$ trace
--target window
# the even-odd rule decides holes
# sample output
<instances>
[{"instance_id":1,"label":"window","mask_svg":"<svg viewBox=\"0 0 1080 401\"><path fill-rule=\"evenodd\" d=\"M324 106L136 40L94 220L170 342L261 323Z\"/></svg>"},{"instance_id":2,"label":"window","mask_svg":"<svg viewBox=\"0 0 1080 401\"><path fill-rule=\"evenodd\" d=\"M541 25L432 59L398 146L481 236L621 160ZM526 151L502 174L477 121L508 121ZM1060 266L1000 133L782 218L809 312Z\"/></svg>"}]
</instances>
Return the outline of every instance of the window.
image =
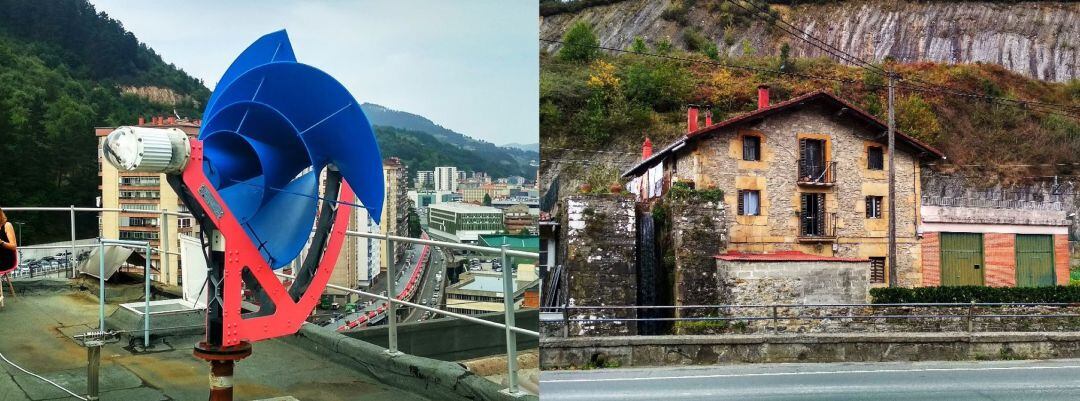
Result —
<instances>
[{"instance_id":1,"label":"window","mask_svg":"<svg viewBox=\"0 0 1080 401\"><path fill-rule=\"evenodd\" d=\"M760 215L760 192L757 190L738 190L738 214L741 215L755 216Z\"/></svg>"},{"instance_id":2,"label":"window","mask_svg":"<svg viewBox=\"0 0 1080 401\"><path fill-rule=\"evenodd\" d=\"M877 219L882 218L882 196L866 196L866 218L873 218Z\"/></svg>"},{"instance_id":3,"label":"window","mask_svg":"<svg viewBox=\"0 0 1080 401\"><path fill-rule=\"evenodd\" d=\"M870 283L875 284L886 283L886 270L885 257L870 257Z\"/></svg>"},{"instance_id":4,"label":"window","mask_svg":"<svg viewBox=\"0 0 1080 401\"><path fill-rule=\"evenodd\" d=\"M878 146L871 146L867 148L867 168L871 170L883 170L884 163L883 152L882 147Z\"/></svg>"},{"instance_id":5,"label":"window","mask_svg":"<svg viewBox=\"0 0 1080 401\"><path fill-rule=\"evenodd\" d=\"M754 136L742 136L743 150L743 160L748 161L756 161L760 160L760 137Z\"/></svg>"}]
</instances>

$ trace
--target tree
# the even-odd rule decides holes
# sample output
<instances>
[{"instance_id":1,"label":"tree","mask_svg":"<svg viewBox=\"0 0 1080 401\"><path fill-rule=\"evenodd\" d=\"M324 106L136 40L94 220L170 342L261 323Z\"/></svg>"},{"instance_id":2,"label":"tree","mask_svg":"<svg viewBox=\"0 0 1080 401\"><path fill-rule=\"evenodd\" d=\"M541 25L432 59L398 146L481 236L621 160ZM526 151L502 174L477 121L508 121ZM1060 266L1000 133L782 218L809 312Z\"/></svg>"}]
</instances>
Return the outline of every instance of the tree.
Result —
<instances>
[{"instance_id":1,"label":"tree","mask_svg":"<svg viewBox=\"0 0 1080 401\"><path fill-rule=\"evenodd\" d=\"M558 54L560 59L568 61L590 62L598 56L599 52L599 42L590 25L584 21L579 21L572 26L563 37L564 46L560 50Z\"/></svg>"},{"instance_id":2,"label":"tree","mask_svg":"<svg viewBox=\"0 0 1080 401\"><path fill-rule=\"evenodd\" d=\"M519 231L518 235L525 236L531 235L531 234L528 229L529 228L523 228Z\"/></svg>"},{"instance_id":3,"label":"tree","mask_svg":"<svg viewBox=\"0 0 1080 401\"><path fill-rule=\"evenodd\" d=\"M483 205L486 206L491 206L492 204L492 199L490 195L490 194L485 193L484 197L483 198Z\"/></svg>"}]
</instances>

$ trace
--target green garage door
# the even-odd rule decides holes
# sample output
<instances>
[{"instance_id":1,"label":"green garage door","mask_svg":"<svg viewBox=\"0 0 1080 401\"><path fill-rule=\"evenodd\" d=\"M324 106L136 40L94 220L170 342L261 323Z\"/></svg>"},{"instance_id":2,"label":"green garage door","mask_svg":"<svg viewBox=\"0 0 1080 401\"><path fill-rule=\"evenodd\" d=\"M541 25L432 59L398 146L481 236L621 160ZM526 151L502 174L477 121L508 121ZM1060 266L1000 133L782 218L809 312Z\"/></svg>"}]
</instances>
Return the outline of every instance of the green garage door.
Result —
<instances>
[{"instance_id":1,"label":"green garage door","mask_svg":"<svg viewBox=\"0 0 1080 401\"><path fill-rule=\"evenodd\" d=\"M1016 251L1016 276L1017 286L1028 287L1051 286L1055 285L1053 245L1053 235L1016 235L1015 247Z\"/></svg>"},{"instance_id":2,"label":"green garage door","mask_svg":"<svg viewBox=\"0 0 1080 401\"><path fill-rule=\"evenodd\" d=\"M946 286L977 285L983 285L983 239L982 234L974 233L942 233L940 238L941 244L941 285Z\"/></svg>"}]
</instances>

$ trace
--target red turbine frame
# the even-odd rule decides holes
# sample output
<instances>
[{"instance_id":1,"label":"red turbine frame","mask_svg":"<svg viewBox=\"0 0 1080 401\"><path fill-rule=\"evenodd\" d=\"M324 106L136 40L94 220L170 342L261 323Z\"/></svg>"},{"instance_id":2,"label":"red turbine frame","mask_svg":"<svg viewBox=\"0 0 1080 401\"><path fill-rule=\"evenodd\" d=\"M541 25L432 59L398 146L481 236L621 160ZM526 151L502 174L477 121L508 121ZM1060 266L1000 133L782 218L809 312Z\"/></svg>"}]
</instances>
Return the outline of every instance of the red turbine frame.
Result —
<instances>
[{"instance_id":1,"label":"red turbine frame","mask_svg":"<svg viewBox=\"0 0 1080 401\"><path fill-rule=\"evenodd\" d=\"M210 183L203 170L203 143L196 139L190 139L191 157L182 174L183 181L210 220L225 239L225 259L222 301L222 346L228 347L239 344L243 341L253 342L295 333L304 322L317 303L329 280L344 242L351 212L349 207L337 207L330 234L316 272L307 290L297 302L293 301L287 291L218 193ZM242 271L248 269L276 307L272 314L244 319L242 315ZM213 197L223 212L219 218L203 197L194 194L204 189ZM343 179L337 198L348 203L354 198L354 193Z\"/></svg>"}]
</instances>

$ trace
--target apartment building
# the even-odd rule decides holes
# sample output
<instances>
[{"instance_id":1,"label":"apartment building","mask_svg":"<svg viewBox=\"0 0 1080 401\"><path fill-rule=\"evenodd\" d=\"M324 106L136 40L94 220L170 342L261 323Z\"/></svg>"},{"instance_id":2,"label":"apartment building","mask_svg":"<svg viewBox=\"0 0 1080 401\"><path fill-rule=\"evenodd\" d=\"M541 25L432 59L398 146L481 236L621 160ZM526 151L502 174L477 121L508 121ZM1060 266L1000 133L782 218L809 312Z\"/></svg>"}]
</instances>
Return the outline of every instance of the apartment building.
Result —
<instances>
[{"instance_id":1,"label":"apartment building","mask_svg":"<svg viewBox=\"0 0 1080 401\"><path fill-rule=\"evenodd\" d=\"M436 167L434 173L434 189L437 191L443 191L456 192L458 188L458 169L455 167L449 166L451 167Z\"/></svg>"},{"instance_id":2,"label":"apartment building","mask_svg":"<svg viewBox=\"0 0 1080 401\"><path fill-rule=\"evenodd\" d=\"M99 214L99 235L104 238L144 241L149 241L152 246L170 252L179 252L179 233L192 234L196 229L192 217L165 216L165 222L158 211L187 212L186 206L181 203L177 195L168 184L164 174L140 173L122 173L103 159L100 146L105 137L118 127L95 127L95 135L98 140L99 188L100 192L99 207L124 209L119 213L109 212ZM197 136L202 121L157 116L147 120L140 116L138 126L158 128L179 128L191 137ZM151 255L151 263L162 271L157 280L172 285L179 284L181 268L178 255L166 254L166 263L162 263L160 254ZM162 244L162 238L168 238L168 242Z\"/></svg>"}]
</instances>

